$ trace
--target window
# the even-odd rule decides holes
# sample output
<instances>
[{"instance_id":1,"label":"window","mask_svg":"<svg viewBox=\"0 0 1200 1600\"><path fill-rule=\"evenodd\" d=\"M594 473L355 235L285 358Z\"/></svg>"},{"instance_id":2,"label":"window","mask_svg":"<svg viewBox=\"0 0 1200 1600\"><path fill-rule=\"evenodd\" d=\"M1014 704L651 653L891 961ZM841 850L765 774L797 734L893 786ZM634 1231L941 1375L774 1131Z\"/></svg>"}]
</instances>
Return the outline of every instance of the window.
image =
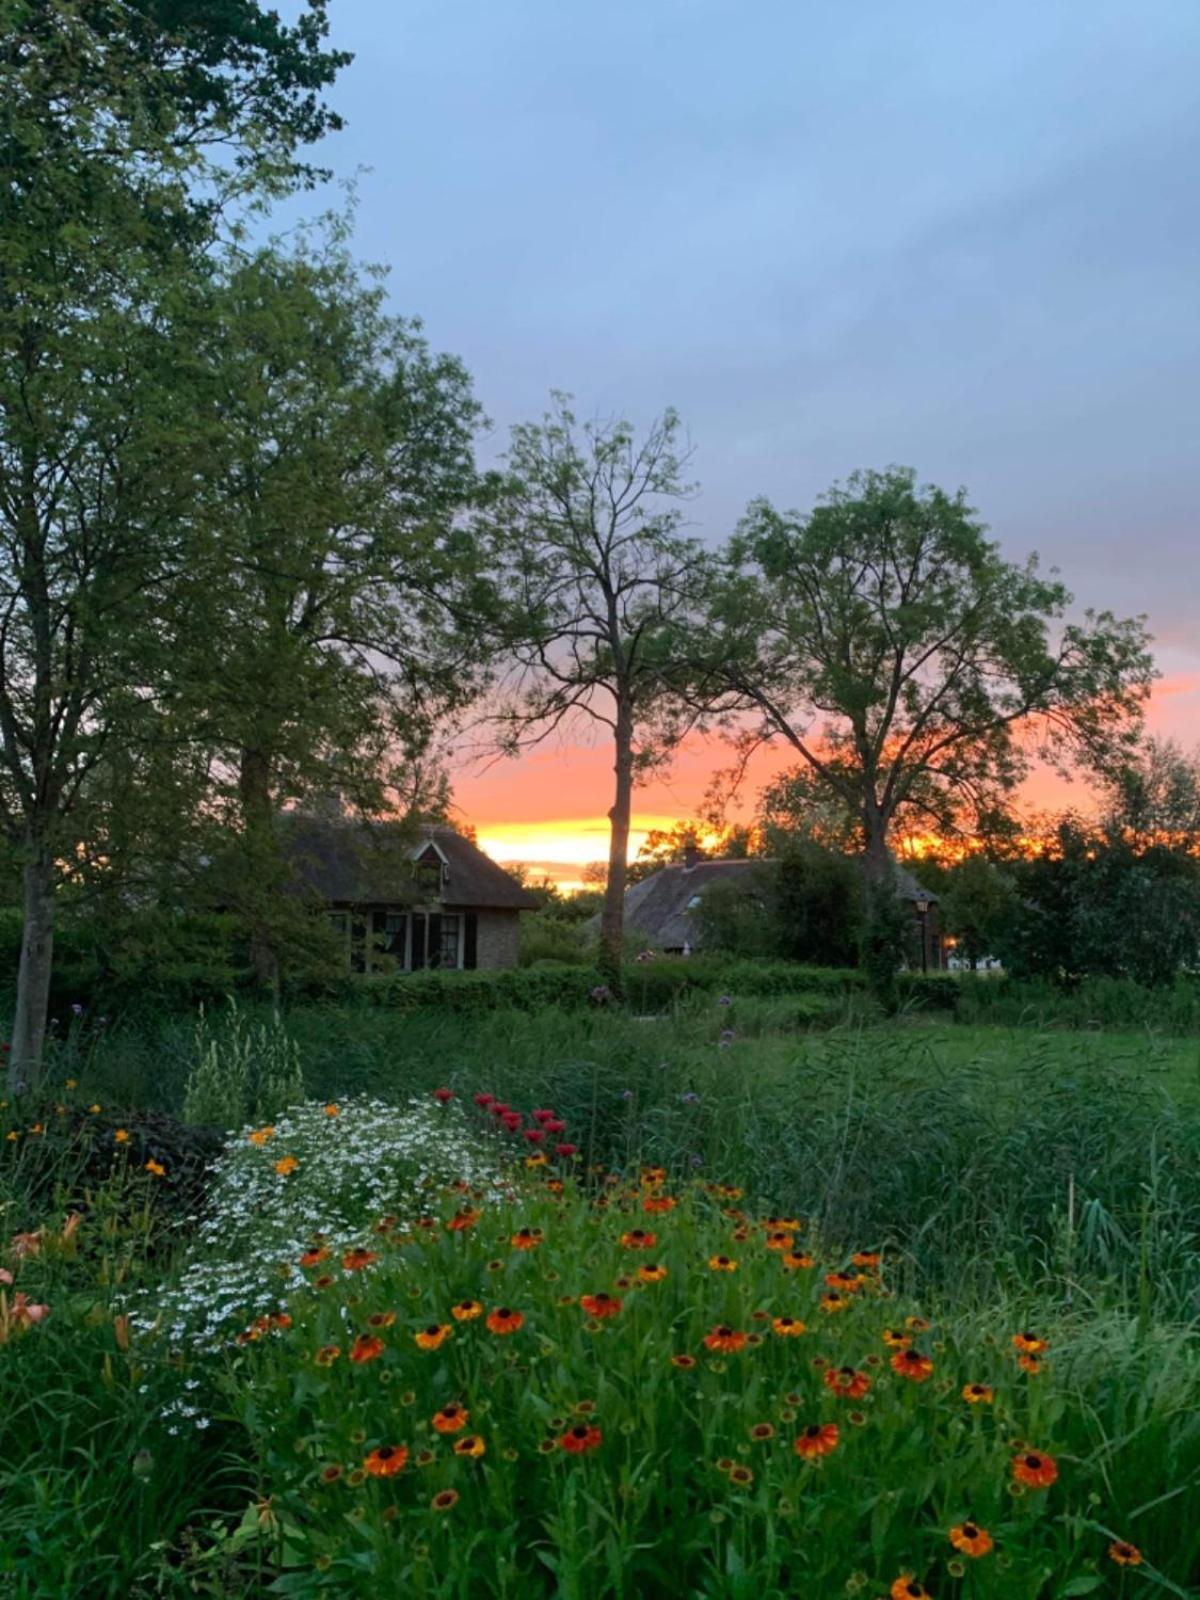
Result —
<instances>
[{"instance_id":1,"label":"window","mask_svg":"<svg viewBox=\"0 0 1200 1600\"><path fill-rule=\"evenodd\" d=\"M460 926L461 918L457 915L444 915L438 919L440 923L439 941L435 960L431 960L431 964L444 968L458 969L459 963Z\"/></svg>"}]
</instances>

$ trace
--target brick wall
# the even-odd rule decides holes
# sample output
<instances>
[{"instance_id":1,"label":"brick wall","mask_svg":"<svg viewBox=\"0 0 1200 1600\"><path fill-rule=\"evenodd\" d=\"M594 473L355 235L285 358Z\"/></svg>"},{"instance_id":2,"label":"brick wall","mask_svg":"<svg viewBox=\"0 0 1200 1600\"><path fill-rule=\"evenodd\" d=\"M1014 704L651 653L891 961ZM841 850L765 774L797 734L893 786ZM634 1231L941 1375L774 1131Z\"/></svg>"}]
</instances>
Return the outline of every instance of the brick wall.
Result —
<instances>
[{"instance_id":1,"label":"brick wall","mask_svg":"<svg viewBox=\"0 0 1200 1600\"><path fill-rule=\"evenodd\" d=\"M502 910L480 910L477 914L477 969L514 968L518 964L519 946L519 912Z\"/></svg>"}]
</instances>

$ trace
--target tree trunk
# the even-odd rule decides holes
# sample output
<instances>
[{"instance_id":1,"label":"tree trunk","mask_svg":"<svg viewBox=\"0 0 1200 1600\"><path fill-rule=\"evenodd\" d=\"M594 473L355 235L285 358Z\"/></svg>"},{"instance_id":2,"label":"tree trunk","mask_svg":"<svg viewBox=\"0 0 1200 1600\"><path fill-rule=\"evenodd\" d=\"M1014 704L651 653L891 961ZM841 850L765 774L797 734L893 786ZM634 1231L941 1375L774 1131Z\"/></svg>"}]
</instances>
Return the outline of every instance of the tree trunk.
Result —
<instances>
[{"instance_id":1,"label":"tree trunk","mask_svg":"<svg viewBox=\"0 0 1200 1600\"><path fill-rule=\"evenodd\" d=\"M257 983L277 995L280 981L279 953L271 925L270 904L278 880L270 758L262 749L242 749L239 766L239 796L251 879L246 911L249 928L251 962Z\"/></svg>"},{"instance_id":2,"label":"tree trunk","mask_svg":"<svg viewBox=\"0 0 1200 1600\"><path fill-rule=\"evenodd\" d=\"M627 863L633 787L633 720L631 708L623 701L618 703L615 734L615 790L613 804L608 813L610 821L610 843L607 881L601 919L600 964L602 975L614 993L620 993L624 926L624 896L627 878Z\"/></svg>"},{"instance_id":3,"label":"tree trunk","mask_svg":"<svg viewBox=\"0 0 1200 1600\"><path fill-rule=\"evenodd\" d=\"M9 1088L16 1093L36 1087L44 1069L43 1057L52 967L54 934L54 866L44 846L39 848L34 859L25 864L23 878L23 912L24 918L8 1079Z\"/></svg>"},{"instance_id":4,"label":"tree trunk","mask_svg":"<svg viewBox=\"0 0 1200 1600\"><path fill-rule=\"evenodd\" d=\"M865 842L864 869L869 884L878 887L890 881L895 866L887 839L888 818L883 815L873 797L869 797L864 805L862 818Z\"/></svg>"}]
</instances>

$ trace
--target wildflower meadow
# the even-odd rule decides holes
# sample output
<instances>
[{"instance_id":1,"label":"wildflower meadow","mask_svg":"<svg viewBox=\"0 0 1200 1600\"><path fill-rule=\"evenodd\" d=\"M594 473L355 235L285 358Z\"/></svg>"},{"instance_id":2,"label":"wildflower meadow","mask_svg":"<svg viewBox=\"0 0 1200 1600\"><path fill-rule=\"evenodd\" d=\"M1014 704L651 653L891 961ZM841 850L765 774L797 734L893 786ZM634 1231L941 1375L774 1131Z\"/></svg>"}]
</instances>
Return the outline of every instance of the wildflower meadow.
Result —
<instances>
[{"instance_id":1,"label":"wildflower meadow","mask_svg":"<svg viewBox=\"0 0 1200 1600\"><path fill-rule=\"evenodd\" d=\"M1200 1352L1195 1341L1197 1137L1187 1075L1116 1038L1073 1047L1028 1034L954 1036L889 1026L797 1035L779 1012L726 995L695 1000L654 1025L609 1013L415 1028L392 1094L334 1079L311 1056L302 1019L273 1021L314 1092L294 1105L232 1087L229 1109L256 1113L221 1132L111 1106L113 1059L83 1058L37 1117L4 1107L5 1261L0 1273L0 1579L15 1596L633 1596L1045 1599L1200 1593ZM210 1020L193 1062L215 1107L222 1105L222 1025ZM469 1026L490 1034L447 1069L445 1046Z\"/></svg>"}]
</instances>

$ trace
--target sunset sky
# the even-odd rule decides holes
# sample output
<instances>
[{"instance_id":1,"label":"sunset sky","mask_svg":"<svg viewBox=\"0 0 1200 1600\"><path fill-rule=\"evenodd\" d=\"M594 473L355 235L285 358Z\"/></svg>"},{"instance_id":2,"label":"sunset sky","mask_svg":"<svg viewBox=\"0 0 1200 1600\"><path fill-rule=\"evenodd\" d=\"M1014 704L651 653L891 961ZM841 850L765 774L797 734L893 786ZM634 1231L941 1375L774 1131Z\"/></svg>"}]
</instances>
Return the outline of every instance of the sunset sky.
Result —
<instances>
[{"instance_id":1,"label":"sunset sky","mask_svg":"<svg viewBox=\"0 0 1200 1600\"><path fill-rule=\"evenodd\" d=\"M337 0L334 40L358 55L333 94L349 125L321 154L343 179L359 174L358 250L390 265L393 308L423 318L431 342L464 358L494 426L482 454L495 458L512 423L541 413L550 387L573 391L583 414L623 412L638 423L673 403L694 441L692 532L721 539L754 494L800 508L856 467L906 463L947 488L962 484L1009 555L1038 549L1086 605L1149 615L1163 676L1151 723L1190 745L1200 742L1200 581L1197 450L1200 433L1200 216L1195 187L1200 134L1200 7L1191 0L978 3L955 0L820 0L507 0ZM599 745L549 745L523 761L455 772L456 800L502 859L590 861L604 855L610 757ZM698 746L636 798L642 828L692 814L720 754ZM1043 779L1032 800L1062 798Z\"/></svg>"}]
</instances>

